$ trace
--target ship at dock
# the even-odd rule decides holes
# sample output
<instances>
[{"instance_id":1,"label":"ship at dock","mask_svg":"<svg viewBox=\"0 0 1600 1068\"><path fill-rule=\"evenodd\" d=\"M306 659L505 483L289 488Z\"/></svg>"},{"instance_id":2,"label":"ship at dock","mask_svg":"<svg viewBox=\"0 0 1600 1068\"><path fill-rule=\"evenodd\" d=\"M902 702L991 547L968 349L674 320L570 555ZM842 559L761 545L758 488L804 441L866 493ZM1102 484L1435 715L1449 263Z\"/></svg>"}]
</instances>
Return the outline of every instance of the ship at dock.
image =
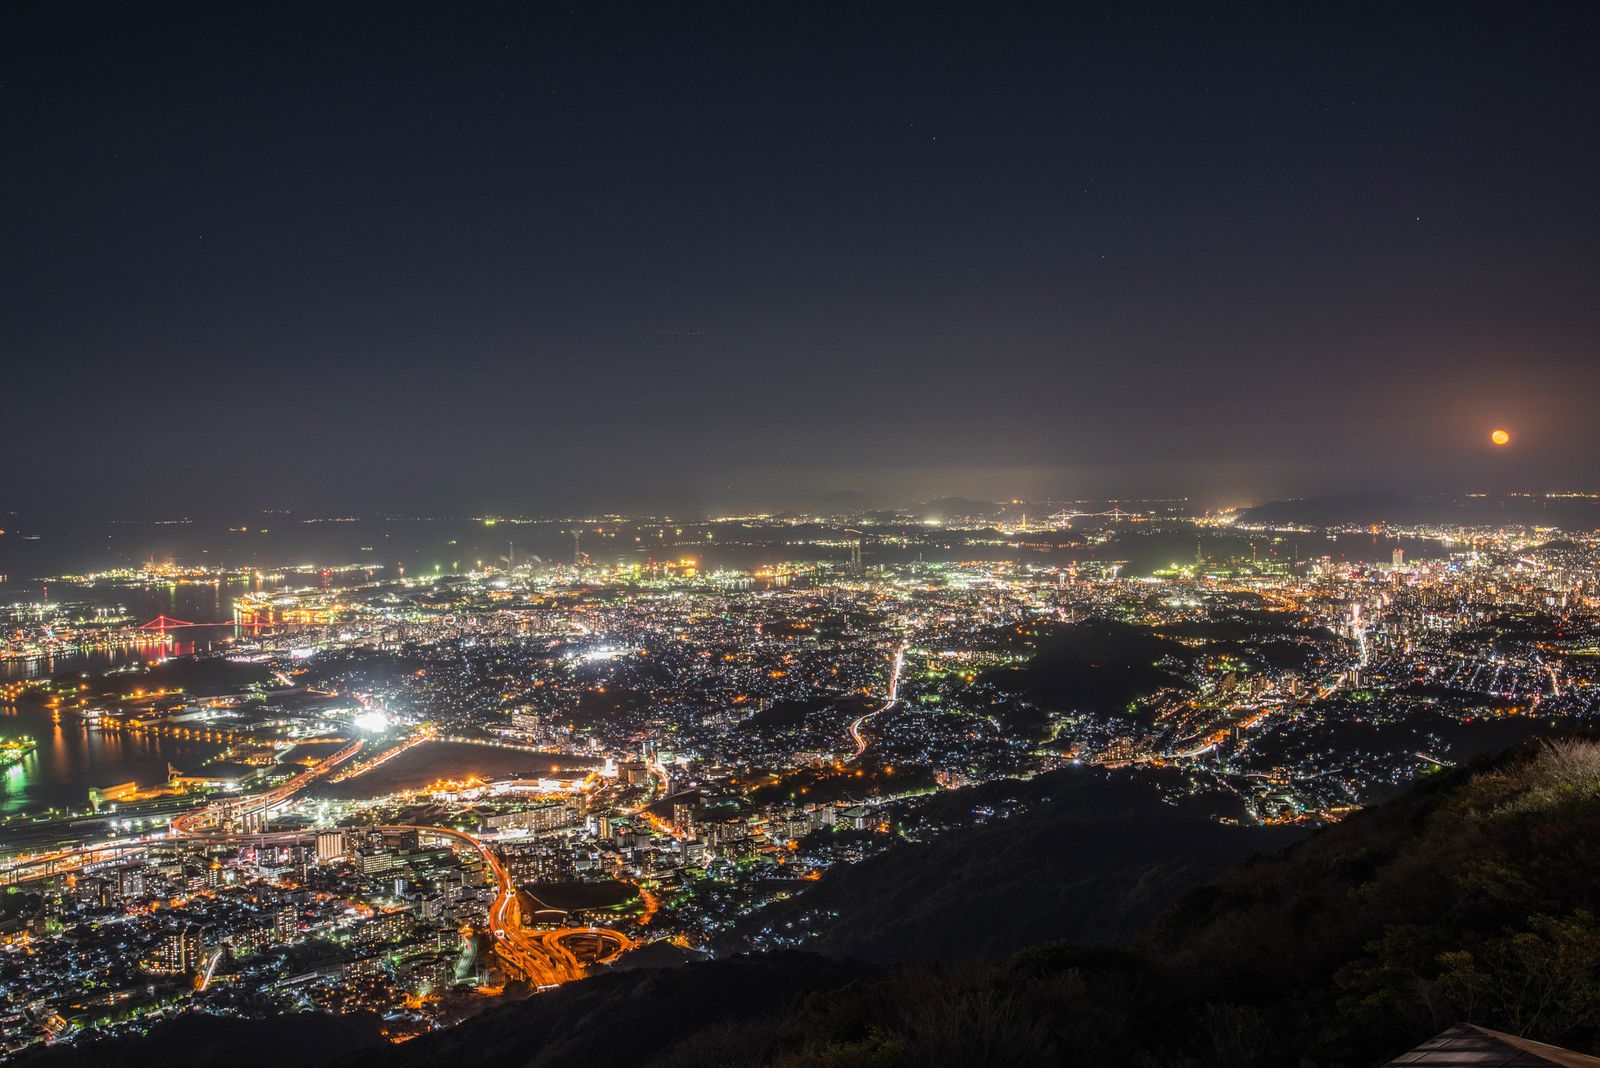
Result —
<instances>
[{"instance_id":1,"label":"ship at dock","mask_svg":"<svg viewBox=\"0 0 1600 1068\"><path fill-rule=\"evenodd\" d=\"M19 738L17 739L0 739L0 768L6 768L20 762L33 753L37 744L30 738Z\"/></svg>"}]
</instances>

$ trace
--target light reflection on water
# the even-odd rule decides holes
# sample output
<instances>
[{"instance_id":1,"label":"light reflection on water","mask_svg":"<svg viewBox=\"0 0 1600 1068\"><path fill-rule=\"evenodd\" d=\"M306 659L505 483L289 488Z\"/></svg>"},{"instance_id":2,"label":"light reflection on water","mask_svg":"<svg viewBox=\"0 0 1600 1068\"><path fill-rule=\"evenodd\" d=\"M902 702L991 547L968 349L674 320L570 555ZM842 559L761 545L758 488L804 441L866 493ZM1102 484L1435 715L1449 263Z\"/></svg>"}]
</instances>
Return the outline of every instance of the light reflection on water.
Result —
<instances>
[{"instance_id":1,"label":"light reflection on water","mask_svg":"<svg viewBox=\"0 0 1600 1068\"><path fill-rule=\"evenodd\" d=\"M0 706L0 736L33 738L35 751L0 774L0 815L54 808L85 809L89 789L130 781L150 785L166 780L169 763L187 771L222 751L222 745L151 735L99 730L71 712L54 716L44 708L26 703ZM233 598L258 587L248 578L230 582L143 588L80 588L59 586L9 594L8 601L48 598L53 603L76 602L122 606L140 621L165 614L201 624L231 620ZM235 634L232 627L205 627L127 645L86 648L51 658L0 661L0 681L39 678L95 677L119 667L210 651ZM0 829L0 847L6 844Z\"/></svg>"},{"instance_id":2,"label":"light reflection on water","mask_svg":"<svg viewBox=\"0 0 1600 1068\"><path fill-rule=\"evenodd\" d=\"M0 661L0 681L55 677L77 674L98 675L106 671L127 665L208 651L217 645L220 639L215 637L207 641L156 640L123 646L89 648L60 656L29 660L14 660Z\"/></svg>"},{"instance_id":3,"label":"light reflection on water","mask_svg":"<svg viewBox=\"0 0 1600 1068\"><path fill-rule=\"evenodd\" d=\"M182 769L192 768L222 751L223 745L126 732L99 730L74 714L51 715L46 709L30 705L0 705L0 733L11 738L32 737L36 750L0 775L0 814L51 807L82 809L87 805L87 790L132 780L146 786L166 780L168 762Z\"/></svg>"}]
</instances>

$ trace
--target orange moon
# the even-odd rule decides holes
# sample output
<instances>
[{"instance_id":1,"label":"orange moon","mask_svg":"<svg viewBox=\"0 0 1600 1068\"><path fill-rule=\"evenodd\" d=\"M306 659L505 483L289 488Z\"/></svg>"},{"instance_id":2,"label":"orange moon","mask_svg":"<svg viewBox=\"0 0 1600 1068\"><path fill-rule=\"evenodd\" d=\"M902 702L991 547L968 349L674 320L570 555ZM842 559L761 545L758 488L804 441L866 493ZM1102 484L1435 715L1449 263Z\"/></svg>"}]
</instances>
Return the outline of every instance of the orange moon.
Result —
<instances>
[{"instance_id":1,"label":"orange moon","mask_svg":"<svg viewBox=\"0 0 1600 1068\"><path fill-rule=\"evenodd\" d=\"M1510 433L1506 430L1502 429L1494 429L1490 435L1490 439L1493 444L1497 446L1504 446L1510 443L1511 437Z\"/></svg>"}]
</instances>

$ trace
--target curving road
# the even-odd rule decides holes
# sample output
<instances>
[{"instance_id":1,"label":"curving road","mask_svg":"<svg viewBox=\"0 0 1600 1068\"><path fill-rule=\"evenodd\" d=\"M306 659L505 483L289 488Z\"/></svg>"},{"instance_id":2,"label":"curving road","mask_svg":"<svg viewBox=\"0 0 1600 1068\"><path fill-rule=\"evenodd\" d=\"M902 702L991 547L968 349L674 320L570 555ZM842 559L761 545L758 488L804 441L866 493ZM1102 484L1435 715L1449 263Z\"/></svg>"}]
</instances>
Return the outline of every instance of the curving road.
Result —
<instances>
[{"instance_id":1,"label":"curving road","mask_svg":"<svg viewBox=\"0 0 1600 1068\"><path fill-rule=\"evenodd\" d=\"M409 825L380 828L384 830L407 830L452 839L477 851L495 878L498 891L487 915L497 954L536 986L547 987L585 977L590 964L608 962L638 944L621 932L605 928L528 929L522 925L520 894L501 859L487 844L467 832L436 826Z\"/></svg>"},{"instance_id":2,"label":"curving road","mask_svg":"<svg viewBox=\"0 0 1600 1068\"><path fill-rule=\"evenodd\" d=\"M477 852L495 879L498 892L488 911L489 928L499 956L538 987L551 986L584 977L590 964L607 962L636 945L629 937L615 930L596 928L529 929L522 925L520 894L499 856L480 838L458 829L427 825L396 825L379 828L384 831L412 831L461 843ZM213 839L199 828L224 824L229 815L258 807L267 808L282 803L354 755L362 745L358 740L284 785L266 794L228 801L202 809L173 822L173 835ZM223 835L228 840L251 840L271 836Z\"/></svg>"},{"instance_id":3,"label":"curving road","mask_svg":"<svg viewBox=\"0 0 1600 1068\"><path fill-rule=\"evenodd\" d=\"M897 650L893 666L887 700L882 706L853 720L849 726L849 732L856 745L856 752L846 759L848 763L860 758L869 743L860 729L867 721L887 711L898 702L898 686L908 645L902 643Z\"/></svg>"},{"instance_id":4,"label":"curving road","mask_svg":"<svg viewBox=\"0 0 1600 1068\"><path fill-rule=\"evenodd\" d=\"M506 867L490 846L475 836L452 828L427 825L380 826L379 831L411 831L460 843L476 851L494 876L498 892L488 911L488 924L498 956L532 983L543 988L585 977L591 964L608 962L638 944L623 933L603 927L536 929L523 927L520 895ZM236 814L258 808L264 811L282 803L353 756L362 746L359 739L281 786L263 794L217 802L172 820L170 836L198 842L257 843L275 842L313 837L317 831L242 833L220 830ZM142 840L93 845L27 858L0 871L0 881L11 882L26 878L25 871L43 866L45 875L121 858L163 841L149 835Z\"/></svg>"}]
</instances>

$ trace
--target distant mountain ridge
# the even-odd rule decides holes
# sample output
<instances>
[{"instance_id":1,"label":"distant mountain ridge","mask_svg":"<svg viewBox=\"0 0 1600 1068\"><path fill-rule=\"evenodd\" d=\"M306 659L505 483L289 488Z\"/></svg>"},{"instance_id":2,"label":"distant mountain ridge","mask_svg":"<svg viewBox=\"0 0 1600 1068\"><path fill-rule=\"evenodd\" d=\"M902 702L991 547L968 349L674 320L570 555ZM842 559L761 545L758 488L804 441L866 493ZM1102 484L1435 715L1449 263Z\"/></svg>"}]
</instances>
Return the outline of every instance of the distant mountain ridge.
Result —
<instances>
[{"instance_id":1,"label":"distant mountain ridge","mask_svg":"<svg viewBox=\"0 0 1600 1068\"><path fill-rule=\"evenodd\" d=\"M1418 498L1373 492L1275 500L1239 511L1240 522L1273 525L1331 526L1388 524L1406 526L1500 526L1509 525L1548 526L1576 530L1600 528L1600 497L1499 495Z\"/></svg>"}]
</instances>

